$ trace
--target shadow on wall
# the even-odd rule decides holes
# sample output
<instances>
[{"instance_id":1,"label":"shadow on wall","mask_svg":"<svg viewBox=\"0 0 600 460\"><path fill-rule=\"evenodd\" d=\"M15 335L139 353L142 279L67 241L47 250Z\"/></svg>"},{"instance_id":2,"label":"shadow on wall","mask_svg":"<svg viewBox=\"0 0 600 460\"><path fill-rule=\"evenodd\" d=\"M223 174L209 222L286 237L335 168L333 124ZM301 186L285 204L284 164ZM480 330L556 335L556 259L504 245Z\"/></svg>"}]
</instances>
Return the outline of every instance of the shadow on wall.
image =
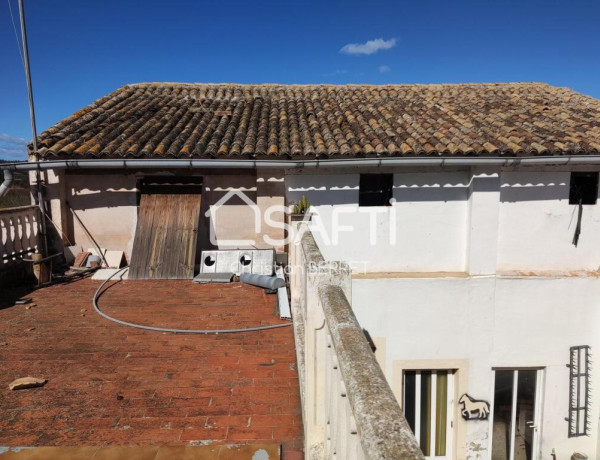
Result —
<instances>
[{"instance_id":1,"label":"shadow on wall","mask_svg":"<svg viewBox=\"0 0 600 460\"><path fill-rule=\"evenodd\" d=\"M513 172L503 172L501 178L500 202L537 201L560 200L568 200L569 196L570 172L540 172L517 171Z\"/></svg>"},{"instance_id":2,"label":"shadow on wall","mask_svg":"<svg viewBox=\"0 0 600 460\"><path fill-rule=\"evenodd\" d=\"M421 185L410 187L398 187L394 184L393 191L393 196L396 202L437 202L460 201L464 201L468 199L469 193L468 185L462 184L435 184L433 185Z\"/></svg>"},{"instance_id":3,"label":"shadow on wall","mask_svg":"<svg viewBox=\"0 0 600 460\"><path fill-rule=\"evenodd\" d=\"M71 244L75 243L75 236L80 235L77 245L90 247L94 246L72 214L71 209L75 212L102 247L127 251L127 242L132 239L131 228L135 226L135 210L138 204L138 195L136 178L134 174L123 175L119 174L66 174L66 193L65 198L68 204L63 214L66 219L65 236L70 240ZM48 199L59 199L58 185L53 184L48 187ZM52 241L61 243L61 236L55 234ZM61 216L53 216L53 220L58 221Z\"/></svg>"},{"instance_id":4,"label":"shadow on wall","mask_svg":"<svg viewBox=\"0 0 600 460\"><path fill-rule=\"evenodd\" d=\"M469 199L471 184L471 171L443 171L434 173L427 172L401 173L394 173L393 195L396 202L435 202L460 201ZM360 174L316 174L312 175L290 175L285 178L289 203L296 202L303 194L313 206L334 205L358 204ZM505 202L568 200L571 171L502 171L500 181L500 201ZM481 192L497 192L498 178L481 176L477 178L477 190Z\"/></svg>"},{"instance_id":5,"label":"shadow on wall","mask_svg":"<svg viewBox=\"0 0 600 460\"><path fill-rule=\"evenodd\" d=\"M87 188L78 191L73 187L69 187L67 194L67 202L68 204L66 212L67 226L67 234L72 241L76 228L79 224L74 217L72 212L68 208L72 209L85 223L90 217L85 215L85 211L106 209L106 214L99 216L104 222L103 226L110 226L110 219L119 219L119 215L116 212L117 208L136 207L138 199L138 194L136 189L131 190L115 189L111 187L95 188ZM94 223L88 222L93 227L87 230L93 231Z\"/></svg>"},{"instance_id":6,"label":"shadow on wall","mask_svg":"<svg viewBox=\"0 0 600 460\"><path fill-rule=\"evenodd\" d=\"M447 171L442 173L408 173L394 174L393 197L397 202L434 202L463 201L468 198L469 188L469 173L465 171ZM360 174L334 174L330 175L321 174L317 175L291 175L286 177L289 204L294 203L304 194L312 206L337 205L356 205L359 200L359 186Z\"/></svg>"},{"instance_id":7,"label":"shadow on wall","mask_svg":"<svg viewBox=\"0 0 600 460\"><path fill-rule=\"evenodd\" d=\"M138 183L141 176L133 174L67 174L67 190L66 199L72 208L83 221L93 235L99 232L103 234L98 240L99 244L112 244L117 249L126 249L127 241L132 242L135 231L135 217L140 197L138 190ZM240 189L253 203L257 202L256 176L252 174L233 174L211 175L203 175L203 189L198 231L197 250L198 255L203 249L215 249L210 240L211 225L215 225L206 214L211 205L215 205L233 189ZM225 227L234 231L236 226L247 232L254 229L243 215L233 216L230 209ZM72 241L74 233L82 233L79 225L70 210L66 210L67 234ZM225 204L233 209L238 208L245 204L239 196L231 196ZM52 198L58 198L58 186L51 190ZM220 228L213 228L218 236Z\"/></svg>"},{"instance_id":8,"label":"shadow on wall","mask_svg":"<svg viewBox=\"0 0 600 460\"><path fill-rule=\"evenodd\" d=\"M568 184L527 184L501 183L500 202L507 202L534 201L541 201L568 200L569 196L569 188Z\"/></svg>"},{"instance_id":9,"label":"shadow on wall","mask_svg":"<svg viewBox=\"0 0 600 460\"><path fill-rule=\"evenodd\" d=\"M107 187L108 188L90 190L89 188L82 193L73 193L73 189L68 190L67 199L73 210L83 210L101 208L113 208L125 206L137 206L137 190L114 190L113 188Z\"/></svg>"}]
</instances>

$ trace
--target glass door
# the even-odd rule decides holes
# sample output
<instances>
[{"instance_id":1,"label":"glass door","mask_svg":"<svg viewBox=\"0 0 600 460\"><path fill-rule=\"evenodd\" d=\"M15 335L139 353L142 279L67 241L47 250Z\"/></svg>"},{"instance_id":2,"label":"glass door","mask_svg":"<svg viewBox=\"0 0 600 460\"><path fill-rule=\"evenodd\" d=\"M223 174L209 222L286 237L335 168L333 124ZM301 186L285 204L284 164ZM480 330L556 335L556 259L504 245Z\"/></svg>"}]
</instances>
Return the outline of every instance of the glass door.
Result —
<instances>
[{"instance_id":1,"label":"glass door","mask_svg":"<svg viewBox=\"0 0 600 460\"><path fill-rule=\"evenodd\" d=\"M494 396L491 417L492 422L491 431L492 442L491 455L491 460L530 460L538 458L539 408L539 401L541 393L541 370L533 369L524 369L522 370L495 370L494 375Z\"/></svg>"},{"instance_id":2,"label":"glass door","mask_svg":"<svg viewBox=\"0 0 600 460\"><path fill-rule=\"evenodd\" d=\"M453 371L445 370L420 370L416 371L404 371L404 377L403 408L404 414L426 458L450 459L452 455L452 432L453 424L452 420L453 406Z\"/></svg>"}]
</instances>

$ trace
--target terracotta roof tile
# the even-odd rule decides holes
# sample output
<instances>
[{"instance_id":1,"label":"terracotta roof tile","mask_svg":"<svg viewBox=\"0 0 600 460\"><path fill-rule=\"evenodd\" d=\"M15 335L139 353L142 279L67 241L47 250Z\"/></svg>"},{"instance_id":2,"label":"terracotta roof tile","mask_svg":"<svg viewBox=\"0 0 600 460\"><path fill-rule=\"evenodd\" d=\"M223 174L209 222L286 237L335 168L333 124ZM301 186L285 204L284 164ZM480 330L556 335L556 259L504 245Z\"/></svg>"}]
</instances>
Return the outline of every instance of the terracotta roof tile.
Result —
<instances>
[{"instance_id":1,"label":"terracotta roof tile","mask_svg":"<svg viewBox=\"0 0 600 460\"><path fill-rule=\"evenodd\" d=\"M125 86L91 104L39 135L40 153L45 157L237 157L264 158L429 155L530 155L600 154L600 101L569 90L538 83L431 85L393 85L379 86L190 84L170 83L144 83Z\"/></svg>"}]
</instances>

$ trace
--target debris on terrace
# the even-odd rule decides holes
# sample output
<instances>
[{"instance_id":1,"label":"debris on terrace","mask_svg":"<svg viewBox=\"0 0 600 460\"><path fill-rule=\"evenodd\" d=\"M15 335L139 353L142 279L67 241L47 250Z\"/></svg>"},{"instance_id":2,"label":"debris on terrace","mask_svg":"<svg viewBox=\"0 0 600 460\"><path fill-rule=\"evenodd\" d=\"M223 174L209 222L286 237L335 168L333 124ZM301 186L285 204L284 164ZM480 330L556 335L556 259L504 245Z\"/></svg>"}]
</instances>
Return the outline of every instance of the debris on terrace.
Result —
<instances>
[{"instance_id":1,"label":"debris on terrace","mask_svg":"<svg viewBox=\"0 0 600 460\"><path fill-rule=\"evenodd\" d=\"M17 289L4 290L0 300L0 336L7 345L0 348L3 372L0 376L0 446L171 446L261 444L279 444L290 457L302 451L302 426L298 378L292 327L238 334L202 335L159 333L120 326L95 315L82 315L81 311L89 309L92 296L100 283L88 278L65 284L54 285L27 293ZM285 323L276 312L276 295L266 295L263 289L244 284L202 284L175 280L171 281L110 281L100 299L104 311L126 321L180 328L204 328L243 327ZM46 387L22 391L10 391L8 383L27 374L43 376L47 381ZM39 307L28 311L15 305L15 299L30 297Z\"/></svg>"},{"instance_id":2,"label":"debris on terrace","mask_svg":"<svg viewBox=\"0 0 600 460\"><path fill-rule=\"evenodd\" d=\"M47 383L47 380L45 379L33 377L24 377L16 379L9 384L9 390L17 390L24 389L35 388L43 386Z\"/></svg>"}]
</instances>

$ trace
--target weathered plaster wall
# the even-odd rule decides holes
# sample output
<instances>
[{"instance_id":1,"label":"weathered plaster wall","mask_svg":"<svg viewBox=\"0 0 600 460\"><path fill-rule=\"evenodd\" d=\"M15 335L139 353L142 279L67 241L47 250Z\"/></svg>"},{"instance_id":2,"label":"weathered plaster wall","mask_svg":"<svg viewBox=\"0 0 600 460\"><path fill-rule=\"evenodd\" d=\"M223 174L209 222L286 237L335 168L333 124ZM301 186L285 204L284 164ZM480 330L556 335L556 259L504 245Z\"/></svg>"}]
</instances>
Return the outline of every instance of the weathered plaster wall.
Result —
<instances>
[{"instance_id":1,"label":"weathered plaster wall","mask_svg":"<svg viewBox=\"0 0 600 460\"><path fill-rule=\"evenodd\" d=\"M214 248L222 249L237 248L247 248L252 247L250 243L256 239L256 213L252 206L257 200L256 177L252 175L212 175L204 177L201 215L202 223L202 234L199 242L203 249ZM217 239L218 244L214 244L210 240L211 236ZM236 190L241 191L244 195L232 193ZM248 243L238 243L237 241L248 241ZM243 195L248 200L241 199Z\"/></svg>"},{"instance_id":2,"label":"weathered plaster wall","mask_svg":"<svg viewBox=\"0 0 600 460\"><path fill-rule=\"evenodd\" d=\"M67 200L88 230L100 246L109 250L123 250L130 256L137 222L137 199L136 178L134 174L88 175L67 174L66 178ZM85 249L96 247L77 220L68 212L68 234L74 243Z\"/></svg>"},{"instance_id":3,"label":"weathered plaster wall","mask_svg":"<svg viewBox=\"0 0 600 460\"><path fill-rule=\"evenodd\" d=\"M600 394L593 384L591 437L568 438L565 418L568 414L569 382L569 346L590 344L593 356L600 347L600 278L507 278L485 277L486 278L353 279L353 308L361 325L374 337L385 342L385 372L400 402L402 385L399 363L414 362L413 368L421 368L429 360L452 363L457 360L468 360L467 373L466 385L457 389L457 395L467 392L474 397L490 401L492 397L492 367L543 367L545 371L545 388L542 405L541 458L549 458L552 448L556 449L558 458L569 458L573 452L582 452L595 459L600 405ZM457 445L458 458L487 458L488 451L473 452L473 447L480 443L483 449L488 449L489 421L465 421L455 416L455 426L465 431L467 438Z\"/></svg>"},{"instance_id":4,"label":"weathered plaster wall","mask_svg":"<svg viewBox=\"0 0 600 460\"><path fill-rule=\"evenodd\" d=\"M257 205L261 211L262 231L261 239L266 248L275 246L275 250L283 251L285 244L283 243L286 235L284 223L286 222L285 207L285 192L284 171L267 170L263 172L259 170L257 174Z\"/></svg>"},{"instance_id":5,"label":"weathered plaster wall","mask_svg":"<svg viewBox=\"0 0 600 460\"><path fill-rule=\"evenodd\" d=\"M214 247L210 240L211 230L218 243L218 248L269 248L274 246L269 241L283 239L283 226L276 222L283 222L283 212L279 210L270 214L272 222L265 222L263 217L266 209L274 205L282 207L284 203L283 173L271 172L266 174L249 171L245 174L209 174L203 176L202 206L200 219L198 251ZM140 173L124 174L69 174L65 176L65 197L101 247L111 250L122 250L131 255L137 220L138 181L143 177ZM61 226L61 214L66 212L64 233L75 243L84 249L95 246L81 226L61 203L60 183L54 175L48 189L48 195L51 205L53 220ZM237 190L242 191L245 199L239 193L227 194ZM275 249L281 249L283 245L278 245Z\"/></svg>"},{"instance_id":6,"label":"weathered plaster wall","mask_svg":"<svg viewBox=\"0 0 600 460\"><path fill-rule=\"evenodd\" d=\"M274 243L275 240L283 240L283 219L284 191L283 173L272 172L268 173L260 172L256 175L208 175L204 177L203 206L202 212L204 228L204 234L202 238L206 247L214 247L209 241L209 233L211 229L218 242L216 246L220 249L239 248L275 248L280 251L284 245ZM265 222L265 214L270 218L272 222ZM273 212L266 213L274 205ZM243 195L235 193L242 190Z\"/></svg>"}]
</instances>

